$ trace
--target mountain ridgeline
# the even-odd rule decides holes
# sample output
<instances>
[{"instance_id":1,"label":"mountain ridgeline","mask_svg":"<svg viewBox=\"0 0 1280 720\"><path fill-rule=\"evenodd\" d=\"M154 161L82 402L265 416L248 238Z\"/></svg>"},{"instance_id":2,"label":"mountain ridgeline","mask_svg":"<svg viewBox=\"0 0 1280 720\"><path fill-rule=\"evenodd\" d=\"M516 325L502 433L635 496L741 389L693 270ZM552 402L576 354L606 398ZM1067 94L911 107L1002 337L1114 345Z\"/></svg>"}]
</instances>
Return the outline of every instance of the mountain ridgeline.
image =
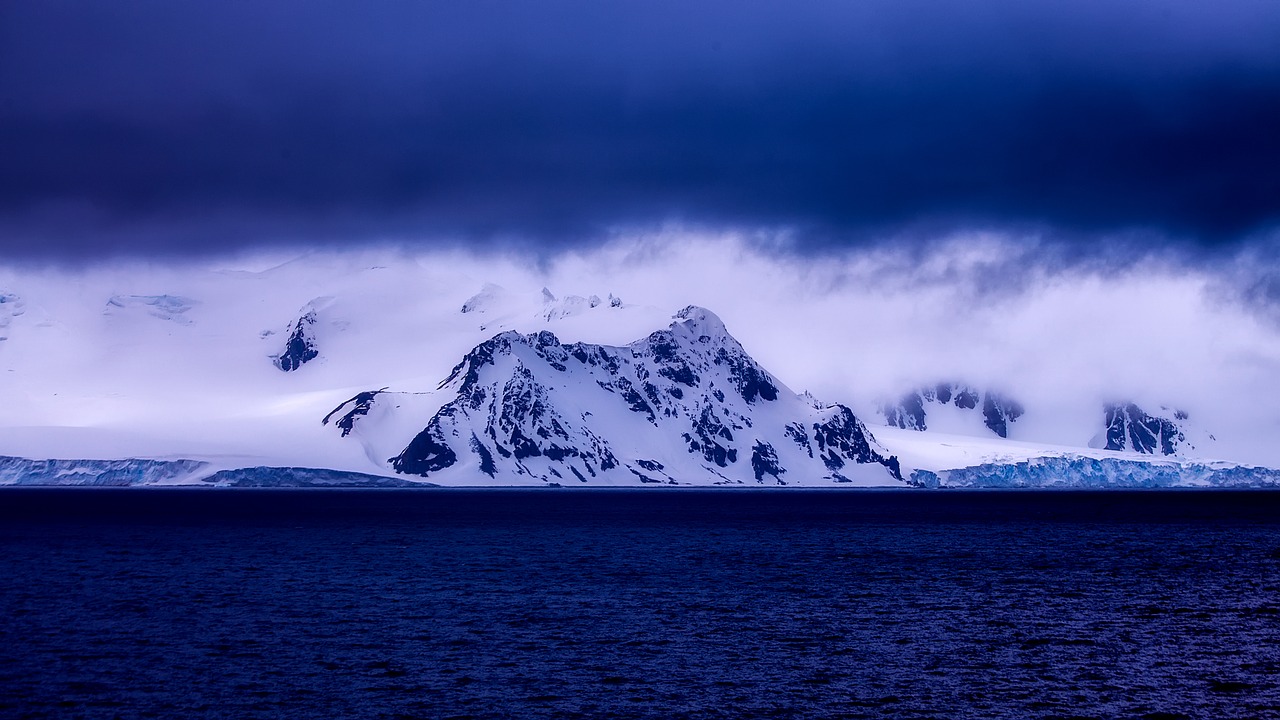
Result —
<instances>
[{"instance_id":1,"label":"mountain ridgeline","mask_svg":"<svg viewBox=\"0 0 1280 720\"><path fill-rule=\"evenodd\" d=\"M622 347L578 343L564 344L548 330L530 335L504 332L473 348L438 388L450 398L398 455L388 460L396 473L443 479L474 477L477 472L497 481L610 484L891 484L903 481L899 465L846 406L818 404L795 394L757 364L710 311L692 306L681 311L669 328ZM345 435L366 417L375 394L363 393L332 412Z\"/></svg>"}]
</instances>

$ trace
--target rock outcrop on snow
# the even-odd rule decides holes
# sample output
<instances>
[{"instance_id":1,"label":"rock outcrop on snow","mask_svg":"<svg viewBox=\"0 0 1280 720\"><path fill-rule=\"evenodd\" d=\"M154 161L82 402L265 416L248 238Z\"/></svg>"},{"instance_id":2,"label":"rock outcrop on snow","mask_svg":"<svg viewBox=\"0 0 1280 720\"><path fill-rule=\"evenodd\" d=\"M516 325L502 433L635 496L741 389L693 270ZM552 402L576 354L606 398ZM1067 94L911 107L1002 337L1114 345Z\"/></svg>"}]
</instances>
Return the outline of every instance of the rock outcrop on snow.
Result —
<instances>
[{"instance_id":1,"label":"rock outcrop on snow","mask_svg":"<svg viewBox=\"0 0 1280 720\"><path fill-rule=\"evenodd\" d=\"M1176 455L1182 448L1195 449L1190 443L1182 425L1190 419L1185 411L1164 409L1170 417L1150 415L1133 402L1108 403L1104 409L1105 449L1116 451L1130 451L1143 454L1162 455Z\"/></svg>"},{"instance_id":2,"label":"rock outcrop on snow","mask_svg":"<svg viewBox=\"0 0 1280 720\"><path fill-rule=\"evenodd\" d=\"M949 406L961 410L981 413L983 425L998 437L1007 438L1009 434L1009 426L1025 413L1021 403L995 391L982 391L961 383L944 382L909 391L896 401L882 403L878 410L888 426L923 431L929 429L929 410Z\"/></svg>"}]
</instances>

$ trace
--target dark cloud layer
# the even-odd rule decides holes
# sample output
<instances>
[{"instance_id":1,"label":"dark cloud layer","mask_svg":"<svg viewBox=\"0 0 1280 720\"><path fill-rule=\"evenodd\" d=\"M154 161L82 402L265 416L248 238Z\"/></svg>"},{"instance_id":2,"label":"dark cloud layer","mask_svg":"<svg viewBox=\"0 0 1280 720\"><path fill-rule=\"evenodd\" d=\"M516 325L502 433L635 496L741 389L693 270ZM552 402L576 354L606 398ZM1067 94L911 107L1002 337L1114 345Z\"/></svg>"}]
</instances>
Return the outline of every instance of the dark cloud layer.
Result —
<instances>
[{"instance_id":1,"label":"dark cloud layer","mask_svg":"<svg viewBox=\"0 0 1280 720\"><path fill-rule=\"evenodd\" d=\"M582 242L613 228L675 221L718 227L791 228L812 244L858 242L868 237L976 226L1047 228L1064 236L1138 229L1204 246L1228 244L1280 220L1280 6L1259 0L1218 3L1165 2L977 3L936 0L811 3L799 9L748 2L496 3L87 3L50 1L0 4L0 248L9 255L218 250L263 242L453 237L469 241Z\"/></svg>"}]
</instances>

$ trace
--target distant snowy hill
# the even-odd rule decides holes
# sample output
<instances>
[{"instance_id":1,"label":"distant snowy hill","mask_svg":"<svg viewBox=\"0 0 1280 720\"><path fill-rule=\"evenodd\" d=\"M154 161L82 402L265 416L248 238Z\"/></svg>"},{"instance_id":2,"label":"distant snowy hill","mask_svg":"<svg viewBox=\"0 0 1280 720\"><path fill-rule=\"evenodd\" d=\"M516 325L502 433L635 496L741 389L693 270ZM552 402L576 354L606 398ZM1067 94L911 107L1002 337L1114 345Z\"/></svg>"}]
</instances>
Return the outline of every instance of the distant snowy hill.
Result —
<instances>
[{"instance_id":1,"label":"distant snowy hill","mask_svg":"<svg viewBox=\"0 0 1280 720\"><path fill-rule=\"evenodd\" d=\"M710 311L691 306L679 312L670 327L624 347L561 342L549 331L530 335L505 332L473 348L439 388L451 398L389 463L396 472L454 484L472 483L479 474L501 484L526 482L706 484L891 484L902 481L897 463L846 406L816 406L794 393L756 363ZM345 436L367 423L380 393L365 391L327 416Z\"/></svg>"},{"instance_id":2,"label":"distant snowy hill","mask_svg":"<svg viewBox=\"0 0 1280 720\"><path fill-rule=\"evenodd\" d=\"M183 325L189 325L192 321L188 313L199 302L190 298L167 294L163 295L119 295L111 297L107 302L104 314L114 316L142 313L151 317Z\"/></svg>"},{"instance_id":3,"label":"distant snowy hill","mask_svg":"<svg viewBox=\"0 0 1280 720\"><path fill-rule=\"evenodd\" d=\"M1001 393L980 390L966 384L947 382L911 390L895 401L879 403L876 410L885 426L907 430L965 436L985 436L989 433L1001 438L1016 437L1014 424L1029 411L1023 404ZM1212 448L1217 440L1213 435L1193 425L1187 412L1160 406L1160 415L1149 414L1133 402L1104 403L1098 414L1102 426L1079 425L1069 440L1087 447L1127 454L1194 457L1197 450Z\"/></svg>"},{"instance_id":4,"label":"distant snowy hill","mask_svg":"<svg viewBox=\"0 0 1280 720\"><path fill-rule=\"evenodd\" d=\"M486 283L479 292L467 299L461 306L460 312L479 318L481 329L498 329L526 325L532 318L548 323L584 315L591 311L606 312L624 307L622 300L611 293L604 300L597 295L583 296L570 294L560 297L544 286L540 292L537 307L531 317L529 311L531 304L529 298L492 283Z\"/></svg>"},{"instance_id":5,"label":"distant snowy hill","mask_svg":"<svg viewBox=\"0 0 1280 720\"><path fill-rule=\"evenodd\" d=\"M1150 415L1133 402L1107 404L1104 409L1104 431L1095 436L1090 442L1090 446L1115 451L1130 451L1135 453L1155 455L1177 455L1196 450L1198 445L1212 444L1215 440L1214 435L1192 428L1188 412L1164 407L1159 408L1166 415Z\"/></svg>"},{"instance_id":6,"label":"distant snowy hill","mask_svg":"<svg viewBox=\"0 0 1280 720\"><path fill-rule=\"evenodd\" d=\"M895 401L881 403L878 410L886 425L925 432L931 425L936 429L945 428L944 432L960 433L977 428L979 423L989 431L1002 438L1009 437L1010 425L1026 412L1021 403L995 392L978 390L962 383L944 382L909 391Z\"/></svg>"}]
</instances>

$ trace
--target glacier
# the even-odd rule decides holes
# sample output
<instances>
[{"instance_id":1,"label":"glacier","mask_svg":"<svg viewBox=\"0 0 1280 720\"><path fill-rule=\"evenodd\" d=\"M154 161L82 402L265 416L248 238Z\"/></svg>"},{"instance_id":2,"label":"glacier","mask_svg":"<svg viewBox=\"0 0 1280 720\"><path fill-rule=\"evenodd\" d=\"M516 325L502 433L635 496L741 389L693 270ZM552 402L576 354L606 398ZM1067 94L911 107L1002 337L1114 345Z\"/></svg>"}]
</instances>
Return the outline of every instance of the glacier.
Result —
<instances>
[{"instance_id":1,"label":"glacier","mask_svg":"<svg viewBox=\"0 0 1280 720\"><path fill-rule=\"evenodd\" d=\"M50 486L61 487L84 486L107 487L174 486L308 488L331 487L431 487L431 483L359 473L319 468L256 466L228 469L216 469L210 462L188 459L166 460L144 459L97 460L89 459L66 459L40 460L0 455L0 486Z\"/></svg>"},{"instance_id":2,"label":"glacier","mask_svg":"<svg viewBox=\"0 0 1280 720\"><path fill-rule=\"evenodd\" d=\"M1214 488L1280 488L1280 470L1261 467L1160 462L1111 458L1098 458L1075 455L1066 457L1042 457L1014 463L986 463L977 466L935 471L915 470L910 477L912 484L924 488L1087 488L1094 489L1117 488L1162 488L1185 487Z\"/></svg>"},{"instance_id":3,"label":"glacier","mask_svg":"<svg viewBox=\"0 0 1280 720\"><path fill-rule=\"evenodd\" d=\"M198 479L209 467L208 463L196 460L162 460L140 459L100 460L79 459L37 460L0 455L0 485L95 486L124 486L182 484Z\"/></svg>"},{"instance_id":4,"label":"glacier","mask_svg":"<svg viewBox=\"0 0 1280 720\"><path fill-rule=\"evenodd\" d=\"M912 489L1129 489L1160 488L1280 488L1280 470L1251 466L1100 458L1078 456L1042 457L1014 463L990 463L946 470L911 470L906 484L885 482L881 487ZM318 468L261 466L215 470L209 462L188 459L176 460L129 459L117 460L37 460L0 455L0 486L57 487L89 486L108 487L325 488L393 488L440 487L427 481ZM676 482L687 487L698 483Z\"/></svg>"}]
</instances>

